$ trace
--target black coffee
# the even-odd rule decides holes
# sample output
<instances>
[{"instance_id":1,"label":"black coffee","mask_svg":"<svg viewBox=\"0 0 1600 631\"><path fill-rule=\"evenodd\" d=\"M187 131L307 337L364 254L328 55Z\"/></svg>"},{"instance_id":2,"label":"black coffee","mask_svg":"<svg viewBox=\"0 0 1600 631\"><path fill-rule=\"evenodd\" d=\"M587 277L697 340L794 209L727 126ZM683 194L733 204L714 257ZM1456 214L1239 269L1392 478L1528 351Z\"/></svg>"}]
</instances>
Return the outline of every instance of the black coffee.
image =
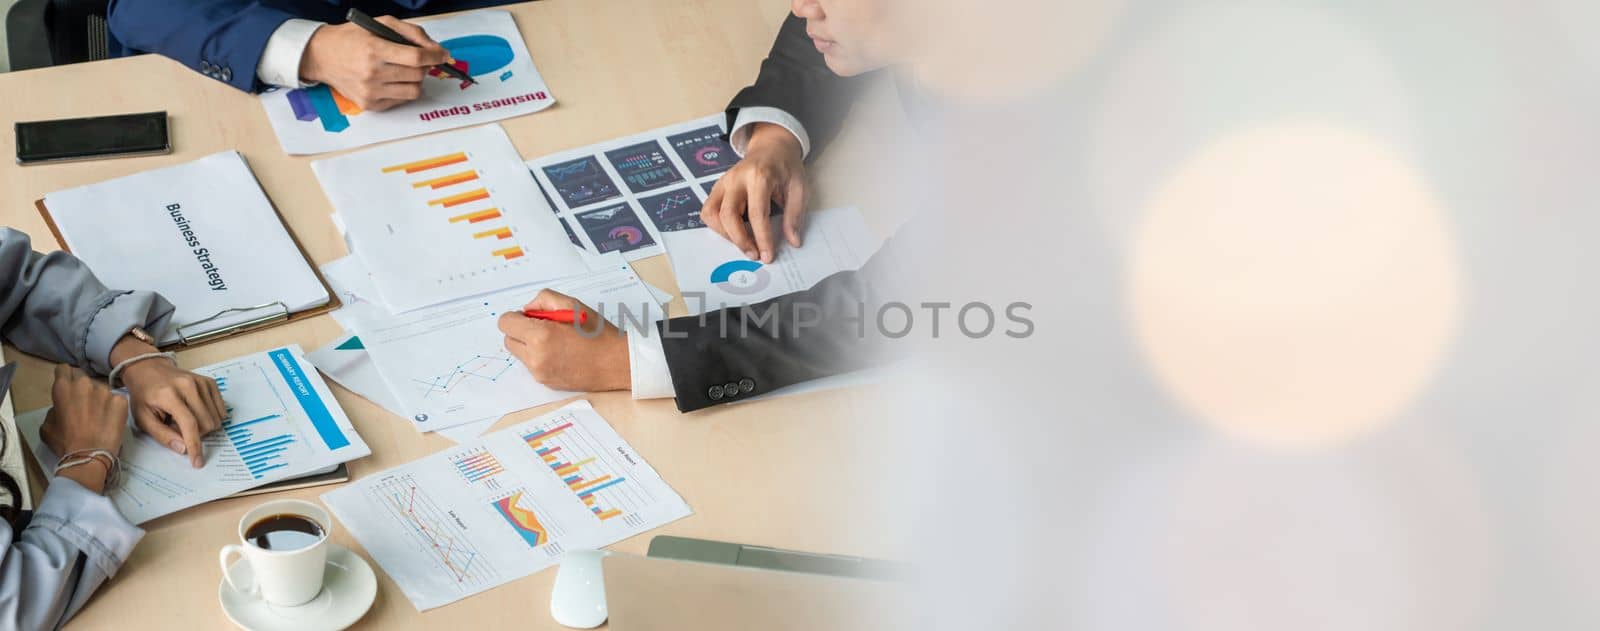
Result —
<instances>
[{"instance_id":1,"label":"black coffee","mask_svg":"<svg viewBox=\"0 0 1600 631\"><path fill-rule=\"evenodd\" d=\"M245 539L253 545L264 550L287 551L310 547L321 540L323 532L319 524L304 516L292 514L279 514L266 517L256 522L246 530Z\"/></svg>"}]
</instances>

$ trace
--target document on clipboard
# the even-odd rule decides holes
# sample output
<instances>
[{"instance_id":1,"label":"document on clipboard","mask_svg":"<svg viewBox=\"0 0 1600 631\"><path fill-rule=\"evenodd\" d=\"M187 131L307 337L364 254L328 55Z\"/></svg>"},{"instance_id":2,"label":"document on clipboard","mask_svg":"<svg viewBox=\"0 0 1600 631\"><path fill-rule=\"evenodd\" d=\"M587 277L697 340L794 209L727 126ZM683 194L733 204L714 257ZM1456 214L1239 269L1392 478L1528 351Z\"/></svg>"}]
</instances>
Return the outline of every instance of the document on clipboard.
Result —
<instances>
[{"instance_id":1,"label":"document on clipboard","mask_svg":"<svg viewBox=\"0 0 1600 631\"><path fill-rule=\"evenodd\" d=\"M115 289L144 289L158 292L175 305L176 311L166 331L152 331L164 346L191 345L241 331L320 313L337 306L337 302L263 191L242 155L235 151L225 151L182 164L52 193L37 204L61 245L87 263L102 283Z\"/></svg>"}]
</instances>

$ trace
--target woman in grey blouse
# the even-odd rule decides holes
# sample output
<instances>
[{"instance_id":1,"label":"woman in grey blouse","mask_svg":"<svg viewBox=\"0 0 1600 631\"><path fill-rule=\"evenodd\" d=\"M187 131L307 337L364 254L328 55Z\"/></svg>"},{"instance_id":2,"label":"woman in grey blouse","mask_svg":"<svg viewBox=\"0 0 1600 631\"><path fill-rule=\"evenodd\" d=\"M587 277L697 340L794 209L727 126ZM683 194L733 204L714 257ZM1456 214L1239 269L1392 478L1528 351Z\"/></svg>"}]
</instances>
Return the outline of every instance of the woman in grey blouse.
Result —
<instances>
[{"instance_id":1,"label":"woman in grey blouse","mask_svg":"<svg viewBox=\"0 0 1600 631\"><path fill-rule=\"evenodd\" d=\"M53 408L42 429L42 439L58 454L99 451L117 454L131 409L139 428L201 467L200 436L217 428L225 414L220 394L211 379L184 371L150 345L144 329L163 331L174 309L154 293L107 290L80 261L64 253L41 254L34 252L26 234L0 227L0 336L22 351L71 366L58 367L52 392ZM27 525L20 524L14 505L0 509L0 629L56 629L82 607L94 590L120 567L144 532L126 520L103 494L110 467L95 457L80 466L58 469ZM118 369L129 398L118 397L99 378ZM13 492L19 482L0 472L0 485ZM9 388L9 371L0 372L0 393Z\"/></svg>"}]
</instances>

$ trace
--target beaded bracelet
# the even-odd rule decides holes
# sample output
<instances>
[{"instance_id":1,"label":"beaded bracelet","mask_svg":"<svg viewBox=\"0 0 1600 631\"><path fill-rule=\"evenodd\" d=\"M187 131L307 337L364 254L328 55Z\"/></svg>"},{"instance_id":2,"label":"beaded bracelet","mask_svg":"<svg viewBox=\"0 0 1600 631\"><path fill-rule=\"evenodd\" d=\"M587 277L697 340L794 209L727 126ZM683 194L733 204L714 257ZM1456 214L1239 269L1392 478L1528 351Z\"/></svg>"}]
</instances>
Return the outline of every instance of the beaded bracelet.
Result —
<instances>
[{"instance_id":1,"label":"beaded bracelet","mask_svg":"<svg viewBox=\"0 0 1600 631\"><path fill-rule=\"evenodd\" d=\"M148 359L161 358L165 358L171 360L176 366L177 362L175 354L170 352L154 352L137 355L129 358L119 363L113 368L108 376L108 383L113 387L118 387L117 378L124 368L134 363Z\"/></svg>"},{"instance_id":2,"label":"beaded bracelet","mask_svg":"<svg viewBox=\"0 0 1600 631\"><path fill-rule=\"evenodd\" d=\"M104 484L106 488L114 487L120 478L120 461L116 455L106 449L86 449L66 453L52 471L52 476L59 475L61 471L91 462L99 463L106 468L106 475Z\"/></svg>"}]
</instances>

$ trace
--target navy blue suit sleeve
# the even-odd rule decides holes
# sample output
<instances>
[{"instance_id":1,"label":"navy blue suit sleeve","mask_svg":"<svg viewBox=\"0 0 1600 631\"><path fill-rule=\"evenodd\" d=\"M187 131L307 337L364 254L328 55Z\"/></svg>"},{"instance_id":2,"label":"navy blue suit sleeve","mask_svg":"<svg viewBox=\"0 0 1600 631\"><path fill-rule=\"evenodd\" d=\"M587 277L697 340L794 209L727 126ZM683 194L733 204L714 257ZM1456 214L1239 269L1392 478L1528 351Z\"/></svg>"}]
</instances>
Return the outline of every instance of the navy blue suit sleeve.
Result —
<instances>
[{"instance_id":1,"label":"navy blue suit sleeve","mask_svg":"<svg viewBox=\"0 0 1600 631\"><path fill-rule=\"evenodd\" d=\"M256 70L268 39L281 24L295 15L254 0L111 0L108 9L109 28L117 39L127 47L142 52L158 53L247 92L254 92L265 86L257 80Z\"/></svg>"}]
</instances>

